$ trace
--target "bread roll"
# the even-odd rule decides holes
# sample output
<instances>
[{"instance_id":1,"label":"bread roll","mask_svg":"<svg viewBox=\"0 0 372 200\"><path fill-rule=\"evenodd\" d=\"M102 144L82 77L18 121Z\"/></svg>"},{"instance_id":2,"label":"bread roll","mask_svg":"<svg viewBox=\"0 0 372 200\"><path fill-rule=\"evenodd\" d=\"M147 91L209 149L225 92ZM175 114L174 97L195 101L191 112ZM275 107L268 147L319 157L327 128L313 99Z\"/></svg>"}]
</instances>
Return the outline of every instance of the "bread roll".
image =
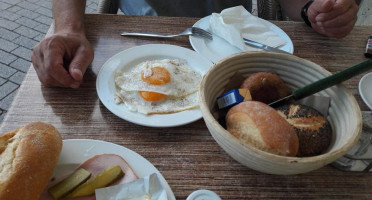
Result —
<instances>
[{"instance_id":1,"label":"bread roll","mask_svg":"<svg viewBox=\"0 0 372 200\"><path fill-rule=\"evenodd\" d=\"M299 144L298 142L298 138L292 126L271 107L263 103L255 101L245 101L231 108L226 115L226 119L227 131L244 143L264 151L278 155L289 156L295 156L297 153Z\"/></svg>"},{"instance_id":2,"label":"bread roll","mask_svg":"<svg viewBox=\"0 0 372 200\"><path fill-rule=\"evenodd\" d=\"M240 87L241 88L247 88L251 92L252 100L257 101L259 101L265 103L270 103L285 97L289 95L289 91L285 83L284 82L277 74L269 72L260 72L252 74L247 78L246 78Z\"/></svg>"},{"instance_id":3,"label":"bread roll","mask_svg":"<svg viewBox=\"0 0 372 200\"><path fill-rule=\"evenodd\" d=\"M318 155L326 151L330 144L332 139L332 130L330 125L327 119L318 111L308 106L296 104L292 104L290 105L284 105L277 108L279 114L287 120L294 128L298 136L299 140L299 151L297 155L302 157L309 156L313 156Z\"/></svg>"},{"instance_id":4,"label":"bread roll","mask_svg":"<svg viewBox=\"0 0 372 200\"><path fill-rule=\"evenodd\" d=\"M62 140L58 131L51 125L40 122L33 122L19 129L12 131L0 136L0 200L37 200L49 181L55 166L58 160L62 145Z\"/></svg>"}]
</instances>

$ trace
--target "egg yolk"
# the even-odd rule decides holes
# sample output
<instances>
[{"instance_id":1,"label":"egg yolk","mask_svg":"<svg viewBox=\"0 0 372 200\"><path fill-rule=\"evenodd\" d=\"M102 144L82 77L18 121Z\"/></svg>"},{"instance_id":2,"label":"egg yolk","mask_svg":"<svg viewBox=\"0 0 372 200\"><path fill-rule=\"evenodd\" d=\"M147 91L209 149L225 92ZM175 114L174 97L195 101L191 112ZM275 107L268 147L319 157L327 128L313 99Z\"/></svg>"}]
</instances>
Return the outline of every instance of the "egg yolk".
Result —
<instances>
[{"instance_id":1,"label":"egg yolk","mask_svg":"<svg viewBox=\"0 0 372 200\"><path fill-rule=\"evenodd\" d=\"M146 76L146 78L142 72L141 77L141 79L145 82L152 85L162 85L167 83L170 82L170 74L168 70L162 67L157 67L159 66L151 68L152 72L153 73L149 76ZM159 101L165 98L167 96L164 94L153 92L143 91L139 91L140 96L146 101L150 101L152 102Z\"/></svg>"},{"instance_id":2,"label":"egg yolk","mask_svg":"<svg viewBox=\"0 0 372 200\"><path fill-rule=\"evenodd\" d=\"M162 67L154 67L150 70L152 70L152 74L150 76L146 76L146 78L142 72L141 77L141 78L143 81L152 85L162 85L167 83L170 82L170 74L168 70Z\"/></svg>"},{"instance_id":3,"label":"egg yolk","mask_svg":"<svg viewBox=\"0 0 372 200\"><path fill-rule=\"evenodd\" d=\"M139 91L139 95L146 101L150 101L152 102L159 101L165 98L167 95L159 93L153 92L143 91Z\"/></svg>"}]
</instances>

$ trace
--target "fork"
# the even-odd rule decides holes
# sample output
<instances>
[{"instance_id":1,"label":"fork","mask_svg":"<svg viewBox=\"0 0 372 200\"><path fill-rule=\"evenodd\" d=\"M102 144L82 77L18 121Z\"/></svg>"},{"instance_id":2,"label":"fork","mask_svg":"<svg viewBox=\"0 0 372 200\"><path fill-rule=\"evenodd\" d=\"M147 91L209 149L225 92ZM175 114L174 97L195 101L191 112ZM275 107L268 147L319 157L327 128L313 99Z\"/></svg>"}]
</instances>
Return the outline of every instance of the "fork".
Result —
<instances>
[{"instance_id":1,"label":"fork","mask_svg":"<svg viewBox=\"0 0 372 200\"><path fill-rule=\"evenodd\" d=\"M191 27L182 32L178 34L167 34L159 33L141 32L122 32L121 35L124 36L137 36L154 37L158 37L167 38L181 36L190 35L197 36L205 38L209 40L213 40L212 34L208 32L203 29L195 27Z\"/></svg>"}]
</instances>

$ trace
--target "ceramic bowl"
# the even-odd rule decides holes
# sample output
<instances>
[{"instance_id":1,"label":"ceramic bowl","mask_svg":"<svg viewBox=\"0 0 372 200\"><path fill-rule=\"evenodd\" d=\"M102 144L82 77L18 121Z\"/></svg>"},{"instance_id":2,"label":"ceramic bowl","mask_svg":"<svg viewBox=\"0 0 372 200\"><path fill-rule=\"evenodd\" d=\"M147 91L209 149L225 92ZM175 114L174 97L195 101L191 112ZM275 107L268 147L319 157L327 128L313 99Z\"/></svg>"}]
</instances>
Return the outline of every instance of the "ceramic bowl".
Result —
<instances>
[{"instance_id":1,"label":"ceramic bowl","mask_svg":"<svg viewBox=\"0 0 372 200\"><path fill-rule=\"evenodd\" d=\"M350 91L341 84L331 87L316 94L331 97L331 103L328 112L329 113L327 118L332 127L333 133L331 145L326 152L318 156L306 157L289 157L276 155L262 151L251 146L243 143L233 136L219 124L212 113L218 96L222 94L231 77L237 72L246 77L255 72L263 72L267 71L276 73L282 78L289 88L293 90L302 87L332 74L320 66L310 61L292 55L262 52L248 52L234 55L222 60L211 67L202 79L199 90L199 94L200 106L202 114L209 131L218 144L233 158L237 161L246 166L257 171L270 174L286 175L306 173L324 166L343 156L357 143L360 136L362 127L361 112L358 104L355 98Z\"/></svg>"},{"instance_id":2,"label":"ceramic bowl","mask_svg":"<svg viewBox=\"0 0 372 200\"><path fill-rule=\"evenodd\" d=\"M367 106L372 110L372 91L370 87L371 87L372 83L372 72L369 73L365 75L360 79L359 86L359 92L361 96L361 97Z\"/></svg>"}]
</instances>

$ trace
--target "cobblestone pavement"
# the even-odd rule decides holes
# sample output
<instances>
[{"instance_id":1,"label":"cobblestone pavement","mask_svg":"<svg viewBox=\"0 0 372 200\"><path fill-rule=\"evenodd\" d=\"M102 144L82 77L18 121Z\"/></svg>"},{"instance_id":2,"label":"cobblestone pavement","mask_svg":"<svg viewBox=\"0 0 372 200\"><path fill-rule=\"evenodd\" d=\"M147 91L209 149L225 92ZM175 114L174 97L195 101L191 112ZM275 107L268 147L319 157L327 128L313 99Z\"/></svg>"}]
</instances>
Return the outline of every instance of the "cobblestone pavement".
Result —
<instances>
[{"instance_id":1,"label":"cobblestone pavement","mask_svg":"<svg viewBox=\"0 0 372 200\"><path fill-rule=\"evenodd\" d=\"M22 82L24 77L30 66L30 56L33 48L45 35L52 21L51 0L0 0L0 123L6 114L19 87ZM92 13L96 12L98 0L87 0L86 13Z\"/></svg>"},{"instance_id":2,"label":"cobblestone pavement","mask_svg":"<svg viewBox=\"0 0 372 200\"><path fill-rule=\"evenodd\" d=\"M22 82L24 77L30 66L30 56L33 48L45 35L52 21L51 0L0 0L0 123L6 114L19 87ZM371 5L372 1L368 0L363 0L364 5L361 11L362 18L357 18L362 22L359 24L372 24L372 12ZM92 13L96 12L98 0L87 0L86 13Z\"/></svg>"}]
</instances>

